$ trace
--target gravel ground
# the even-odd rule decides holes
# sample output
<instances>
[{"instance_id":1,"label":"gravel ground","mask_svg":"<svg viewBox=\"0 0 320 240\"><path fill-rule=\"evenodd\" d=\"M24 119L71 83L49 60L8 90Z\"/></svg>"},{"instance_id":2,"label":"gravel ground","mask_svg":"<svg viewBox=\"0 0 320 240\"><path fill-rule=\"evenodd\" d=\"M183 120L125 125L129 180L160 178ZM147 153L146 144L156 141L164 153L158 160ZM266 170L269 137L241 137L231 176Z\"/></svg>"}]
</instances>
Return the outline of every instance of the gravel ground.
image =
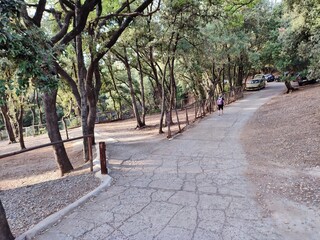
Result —
<instances>
[{"instance_id":1,"label":"gravel ground","mask_svg":"<svg viewBox=\"0 0 320 240\"><path fill-rule=\"evenodd\" d=\"M48 216L60 210L83 196L97 187L101 182L86 170L86 173L80 172L67 175L65 177L51 181L48 181L37 184L9 190L5 191L1 191L0 196L2 202L4 203L7 217L10 227L14 235L17 236L21 234Z\"/></svg>"}]
</instances>

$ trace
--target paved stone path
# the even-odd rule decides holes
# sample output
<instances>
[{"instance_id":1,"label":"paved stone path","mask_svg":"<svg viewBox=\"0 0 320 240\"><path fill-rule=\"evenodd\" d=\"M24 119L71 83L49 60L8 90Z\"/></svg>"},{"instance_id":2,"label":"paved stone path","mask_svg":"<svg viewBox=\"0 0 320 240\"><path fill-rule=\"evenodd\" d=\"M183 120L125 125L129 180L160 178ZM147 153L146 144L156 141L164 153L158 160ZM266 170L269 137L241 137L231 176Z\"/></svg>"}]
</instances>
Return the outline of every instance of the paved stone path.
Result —
<instances>
[{"instance_id":1,"label":"paved stone path","mask_svg":"<svg viewBox=\"0 0 320 240\"><path fill-rule=\"evenodd\" d=\"M264 90L250 94L244 99L225 107L225 113L222 117L215 114L208 116L195 126L170 141L166 140L146 142L114 143L109 146L109 154L111 171L110 175L114 180L113 185L85 204L81 206L43 233L35 238L40 240L49 239L61 240L82 239L111 239L115 240L122 239L138 240L159 239L163 240L178 239L220 240L237 239L243 240L256 239L286 239L278 234L270 219L262 215L261 208L255 200L253 187L245 176L247 164L243 150L239 142L239 137L242 127L254 112L258 108L272 96L280 92L280 88L270 86Z\"/></svg>"}]
</instances>

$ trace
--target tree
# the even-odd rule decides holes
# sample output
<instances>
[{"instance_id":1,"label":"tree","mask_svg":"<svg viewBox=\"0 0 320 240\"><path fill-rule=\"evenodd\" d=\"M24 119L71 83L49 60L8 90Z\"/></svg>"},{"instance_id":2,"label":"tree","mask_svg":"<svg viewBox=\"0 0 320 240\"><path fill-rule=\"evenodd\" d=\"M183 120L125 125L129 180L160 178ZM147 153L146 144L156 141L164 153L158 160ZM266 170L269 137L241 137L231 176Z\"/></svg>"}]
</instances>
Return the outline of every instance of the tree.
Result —
<instances>
[{"instance_id":1,"label":"tree","mask_svg":"<svg viewBox=\"0 0 320 240\"><path fill-rule=\"evenodd\" d=\"M15 94L22 97L28 88L33 86L39 89L46 94L51 90L55 88L57 83L54 69L52 69L52 53L46 37L35 25L39 25L38 16L31 20L23 13L25 5L23 3L14 1L4 1L4 8L0 9L4 16L0 23L2 27L0 46L1 52L14 66L12 77L16 82ZM56 159L62 175L67 172L73 169L67 156L64 154L65 150L63 144L54 147ZM23 144L22 133L23 101L19 101L19 109L15 108L20 130L20 144ZM48 132L57 131L49 136L51 141L60 141L61 139L59 128L48 129ZM57 113L46 107L46 115L49 116ZM24 17L25 23L22 22L21 13ZM45 104L53 106L55 102ZM53 98L47 98L47 100L55 100L54 96ZM56 117L52 119L58 119Z\"/></svg>"},{"instance_id":2,"label":"tree","mask_svg":"<svg viewBox=\"0 0 320 240\"><path fill-rule=\"evenodd\" d=\"M142 13L149 5L153 3L153 0L147 0L138 5L138 3L130 3L126 0L122 5L114 4L111 6L101 4L101 1L85 1L82 5L80 1L66 6L60 3L62 9L68 9L72 11L76 20L76 24L69 33L61 31L65 28L61 28L60 33L53 37L52 41L60 46L65 46L76 38L77 81L78 79L80 92L77 89L76 83L68 73L56 62L57 72L69 83L72 90L77 96L78 103L81 108L82 127L83 135L90 134L94 134L94 129L96 114L96 107L101 86L100 65L99 61L106 55L135 17L142 15ZM89 43L88 54L89 58L86 65L84 59L84 51L82 42L84 35ZM70 22L69 11L64 11L65 17L66 15L64 24L71 27ZM86 140L84 140L85 159L88 159L87 154L87 147ZM114 13L108 13L111 7L119 7ZM96 7L96 18L89 14L95 9ZM132 6L137 6L134 11L130 12ZM106 32L108 24L110 24L110 30ZM89 35L83 33L84 29ZM93 18L88 25L88 20ZM115 22L119 24L115 28Z\"/></svg>"},{"instance_id":3,"label":"tree","mask_svg":"<svg viewBox=\"0 0 320 240\"><path fill-rule=\"evenodd\" d=\"M16 143L15 135L14 132L11 121L10 120L10 116L9 109L7 101L8 101L8 95L6 91L7 90L6 83L5 85L6 81L3 79L1 79L0 82L0 107L3 120L7 133L9 137L9 143ZM3 69L2 72L4 72Z\"/></svg>"},{"instance_id":4,"label":"tree","mask_svg":"<svg viewBox=\"0 0 320 240\"><path fill-rule=\"evenodd\" d=\"M12 234L8 223L6 217L5 211L2 204L1 199L0 202L0 239L7 240L13 240L14 238Z\"/></svg>"}]
</instances>

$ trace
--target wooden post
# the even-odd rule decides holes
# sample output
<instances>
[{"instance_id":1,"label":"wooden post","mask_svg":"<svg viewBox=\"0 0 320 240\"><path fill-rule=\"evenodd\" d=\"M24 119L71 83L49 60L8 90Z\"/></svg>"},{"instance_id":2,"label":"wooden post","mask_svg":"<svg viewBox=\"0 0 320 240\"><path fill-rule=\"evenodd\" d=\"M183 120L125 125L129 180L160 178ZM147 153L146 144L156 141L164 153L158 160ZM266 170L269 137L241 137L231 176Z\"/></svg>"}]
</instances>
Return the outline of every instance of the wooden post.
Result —
<instances>
[{"instance_id":1,"label":"wooden post","mask_svg":"<svg viewBox=\"0 0 320 240\"><path fill-rule=\"evenodd\" d=\"M106 146L105 142L99 142L100 158L101 174L106 174L108 173L106 159Z\"/></svg>"},{"instance_id":2,"label":"wooden post","mask_svg":"<svg viewBox=\"0 0 320 240\"><path fill-rule=\"evenodd\" d=\"M167 125L168 130L167 137L167 138L171 138L172 137L171 128L171 116L170 111L167 111L166 115Z\"/></svg>"},{"instance_id":3,"label":"wooden post","mask_svg":"<svg viewBox=\"0 0 320 240\"><path fill-rule=\"evenodd\" d=\"M93 163L92 148L92 136L89 136L88 139L88 151L90 166L90 171L93 172Z\"/></svg>"},{"instance_id":4,"label":"wooden post","mask_svg":"<svg viewBox=\"0 0 320 240\"><path fill-rule=\"evenodd\" d=\"M187 106L186 108L186 124L189 125L188 112Z\"/></svg>"}]
</instances>

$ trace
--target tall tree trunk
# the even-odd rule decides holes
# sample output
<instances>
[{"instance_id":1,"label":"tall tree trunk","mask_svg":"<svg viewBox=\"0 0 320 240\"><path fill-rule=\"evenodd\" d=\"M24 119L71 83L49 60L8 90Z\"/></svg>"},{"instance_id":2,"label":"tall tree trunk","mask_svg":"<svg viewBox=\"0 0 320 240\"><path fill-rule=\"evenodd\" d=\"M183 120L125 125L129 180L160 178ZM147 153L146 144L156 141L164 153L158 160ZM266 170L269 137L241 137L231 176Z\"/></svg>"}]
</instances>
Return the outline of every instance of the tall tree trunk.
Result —
<instances>
[{"instance_id":1,"label":"tall tree trunk","mask_svg":"<svg viewBox=\"0 0 320 240\"><path fill-rule=\"evenodd\" d=\"M240 54L239 64L238 73L238 77L237 86L241 86L243 85L244 71L244 67L243 63L244 59L243 53Z\"/></svg>"},{"instance_id":2,"label":"tall tree trunk","mask_svg":"<svg viewBox=\"0 0 320 240\"><path fill-rule=\"evenodd\" d=\"M35 134L35 128L34 125L35 127L36 115L36 111L34 106L31 106L30 109L32 113L32 134L34 138Z\"/></svg>"},{"instance_id":3,"label":"tall tree trunk","mask_svg":"<svg viewBox=\"0 0 320 240\"><path fill-rule=\"evenodd\" d=\"M140 82L141 98L142 114L141 112L142 118L142 122L145 126L146 107L145 104L145 92L143 78L143 74L142 67L140 59L140 55L138 51L138 41L136 38L137 55L138 68L139 70Z\"/></svg>"},{"instance_id":4,"label":"tall tree trunk","mask_svg":"<svg viewBox=\"0 0 320 240\"><path fill-rule=\"evenodd\" d=\"M87 105L86 72L83 53L82 38L81 34L78 34L75 39L76 51L77 60L78 74L79 87L80 91L81 105L81 120L82 134L83 136L88 135L88 129L87 120L88 116ZM81 4L80 0L77 0L75 6L76 6L75 15L75 20L77 24L79 24L81 16ZM84 160L85 162L89 160L87 138L83 138L83 148Z\"/></svg>"},{"instance_id":5,"label":"tall tree trunk","mask_svg":"<svg viewBox=\"0 0 320 240\"><path fill-rule=\"evenodd\" d=\"M170 95L168 111L167 119L168 129L168 133L167 138L171 138L171 132L170 128L171 124L173 124L172 116L172 112L174 105L174 86L173 88L174 80L174 73L173 75L174 68L173 63L174 65L174 57L172 57L172 61L173 62L169 63L170 81Z\"/></svg>"},{"instance_id":6,"label":"tall tree trunk","mask_svg":"<svg viewBox=\"0 0 320 240\"><path fill-rule=\"evenodd\" d=\"M146 125L141 121L140 115L138 109L137 103L135 95L135 89L134 91L133 81L132 77L131 70L127 56L126 48L124 46L124 56L122 56L122 60L125 66L127 72L128 80L128 84L130 89L130 93L132 104L133 110L136 120L137 124L137 128L140 128Z\"/></svg>"},{"instance_id":7,"label":"tall tree trunk","mask_svg":"<svg viewBox=\"0 0 320 240\"><path fill-rule=\"evenodd\" d=\"M228 63L228 78L230 89L234 88L233 87L233 78L231 72L231 66L232 68L231 63L231 58L229 54L227 55Z\"/></svg>"},{"instance_id":8,"label":"tall tree trunk","mask_svg":"<svg viewBox=\"0 0 320 240\"><path fill-rule=\"evenodd\" d=\"M70 117L72 111L72 107L73 103L72 98L70 98L69 103L69 110L62 118L62 120L66 136L67 139L69 139L68 129L68 125L67 124L66 119Z\"/></svg>"},{"instance_id":9,"label":"tall tree trunk","mask_svg":"<svg viewBox=\"0 0 320 240\"><path fill-rule=\"evenodd\" d=\"M175 99L176 93L175 82L174 69L175 57L177 46L179 39L179 33L177 33L175 39L173 46L171 62L169 62L170 82L170 98L169 105L170 115L169 113L170 119L170 124L173 122L172 117L172 111L175 106Z\"/></svg>"},{"instance_id":10,"label":"tall tree trunk","mask_svg":"<svg viewBox=\"0 0 320 240\"><path fill-rule=\"evenodd\" d=\"M163 87L160 82L157 69L156 67L155 60L153 54L153 47L150 47L149 50L149 55L150 65L154 76L155 84L154 89L156 90L154 93L154 100L157 105L161 105L162 99L162 95L161 97L162 91L162 87Z\"/></svg>"},{"instance_id":11,"label":"tall tree trunk","mask_svg":"<svg viewBox=\"0 0 320 240\"><path fill-rule=\"evenodd\" d=\"M39 94L37 90L36 92L36 103L38 107L39 113L39 120L38 124L41 125L43 124L43 113L41 108L41 104L39 98Z\"/></svg>"},{"instance_id":12,"label":"tall tree trunk","mask_svg":"<svg viewBox=\"0 0 320 240\"><path fill-rule=\"evenodd\" d=\"M122 119L123 116L122 107L121 95L118 89L115 79L112 67L112 66L111 62L110 64L107 64L108 70L110 74L112 82L114 89L115 90L117 94L117 98L116 98L119 105L119 109L118 113L119 111L118 118L121 119ZM114 107L116 111L115 104L114 106ZM110 90L110 94L111 96L111 92ZM114 98L113 99L114 101Z\"/></svg>"},{"instance_id":13,"label":"tall tree trunk","mask_svg":"<svg viewBox=\"0 0 320 240\"><path fill-rule=\"evenodd\" d=\"M5 102L5 104L1 106L1 111L4 123L5 123L6 130L9 138L9 143L16 143L16 141L14 131L11 124L10 119L8 113L9 115L9 110L6 104Z\"/></svg>"},{"instance_id":14,"label":"tall tree trunk","mask_svg":"<svg viewBox=\"0 0 320 240\"><path fill-rule=\"evenodd\" d=\"M153 101L154 99L154 104L160 108L161 108L162 100L162 88L158 74L154 57L153 52L154 54L154 50L152 45L150 45L149 50L149 58L150 66L152 70L154 77L155 84L153 84L151 79L150 79L154 92L153 90L154 94ZM150 14L147 21L148 37L149 42L153 42L153 38L151 22L153 15Z\"/></svg>"},{"instance_id":15,"label":"tall tree trunk","mask_svg":"<svg viewBox=\"0 0 320 240\"><path fill-rule=\"evenodd\" d=\"M20 108L18 112L16 112L16 119L18 126L19 138L20 148L22 149L26 149L24 141L23 132L23 115L24 111L23 106L24 105L20 104Z\"/></svg>"},{"instance_id":16,"label":"tall tree trunk","mask_svg":"<svg viewBox=\"0 0 320 240\"><path fill-rule=\"evenodd\" d=\"M49 138L51 142L55 142L62 141L58 125L58 118L57 114L56 103L57 89L53 89L49 92L45 92L43 95L46 119L46 124ZM61 144L53 145L53 147L55 158L61 173L61 175L63 175L69 172L74 169L73 168L70 161L68 157L64 146L62 142Z\"/></svg>"},{"instance_id":17,"label":"tall tree trunk","mask_svg":"<svg viewBox=\"0 0 320 240\"><path fill-rule=\"evenodd\" d=\"M14 238L11 232L9 225L7 221L6 214L1 201L0 199L0 239L3 240L13 240Z\"/></svg>"},{"instance_id":18,"label":"tall tree trunk","mask_svg":"<svg viewBox=\"0 0 320 240\"><path fill-rule=\"evenodd\" d=\"M168 57L164 67L164 69L162 77L162 92L161 107L161 111L159 127L159 134L165 133L163 131L163 121L166 110L165 97L165 86L166 70L170 60L170 58Z\"/></svg>"},{"instance_id":19,"label":"tall tree trunk","mask_svg":"<svg viewBox=\"0 0 320 240\"><path fill-rule=\"evenodd\" d=\"M98 65L95 69L95 84L93 83L93 79L87 80L88 101L89 108L88 117L88 134L92 134L93 136L92 140L92 144L95 144L94 132L96 117L97 109L98 95L101 88L101 78L99 70L99 69Z\"/></svg>"}]
</instances>

